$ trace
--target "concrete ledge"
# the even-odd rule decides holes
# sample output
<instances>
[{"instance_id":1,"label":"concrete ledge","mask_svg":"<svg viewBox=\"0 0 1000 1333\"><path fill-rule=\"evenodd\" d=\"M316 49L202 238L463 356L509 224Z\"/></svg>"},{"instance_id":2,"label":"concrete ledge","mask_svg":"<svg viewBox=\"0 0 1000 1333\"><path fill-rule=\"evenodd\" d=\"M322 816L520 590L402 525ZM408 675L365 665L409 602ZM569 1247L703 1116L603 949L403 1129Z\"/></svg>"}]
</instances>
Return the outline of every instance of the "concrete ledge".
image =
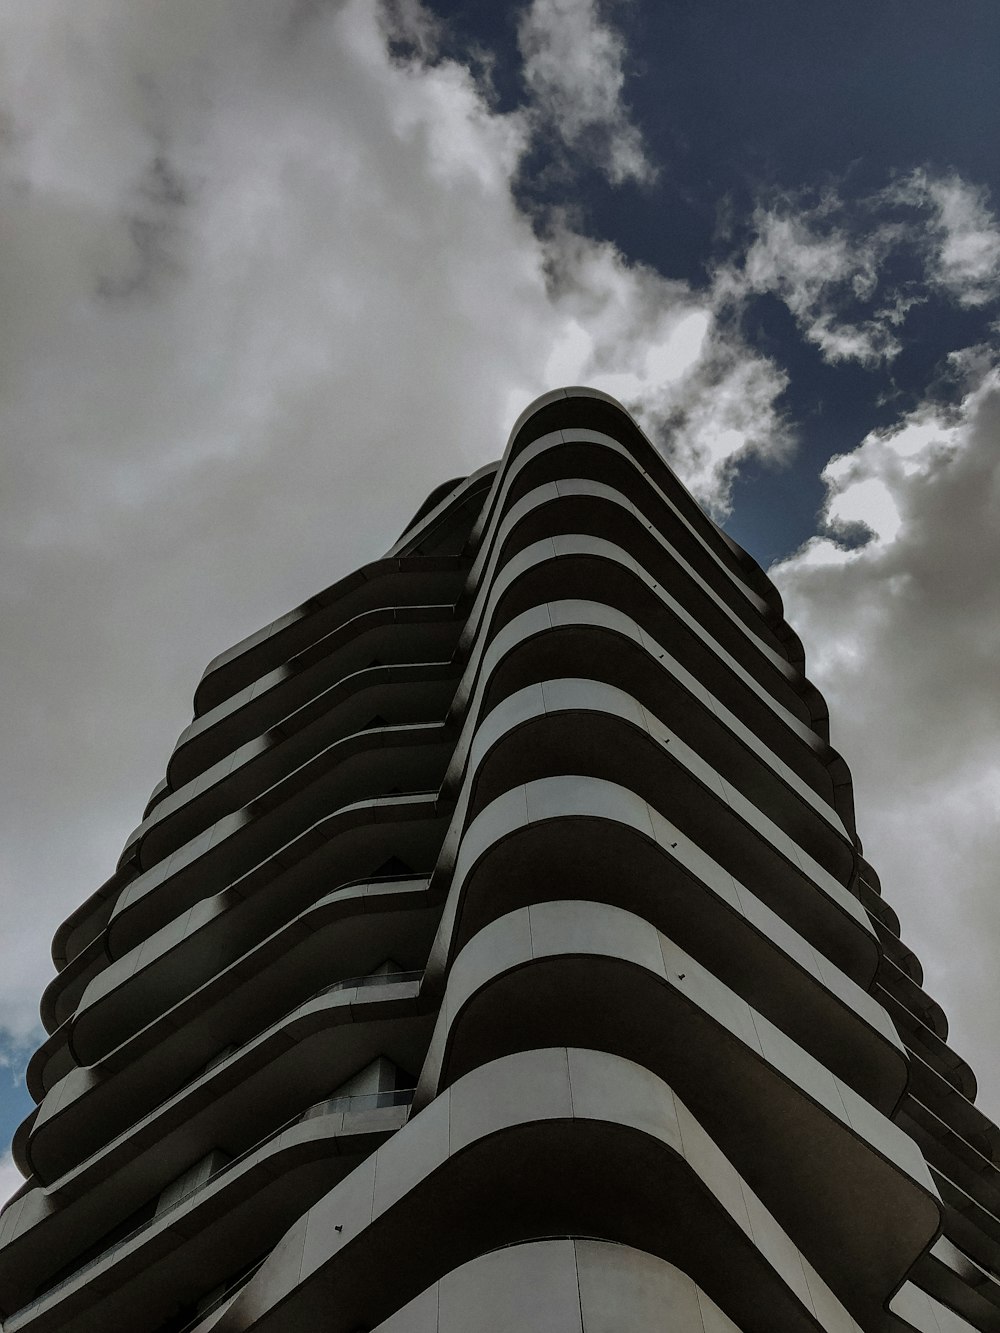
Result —
<instances>
[{"instance_id":1,"label":"concrete ledge","mask_svg":"<svg viewBox=\"0 0 1000 1333\"><path fill-rule=\"evenodd\" d=\"M785 952L789 932L774 932L767 954L755 947L749 923L726 940L721 916L702 915L692 900L693 931L685 931L682 909L670 914L660 911L661 883L646 897L617 902L613 883L599 899L579 900L557 892L490 921L464 945L450 965L438 1020L438 1039L470 998L471 975L479 987L510 975L512 985L528 984L518 970L547 956L542 940L554 950L553 958L576 963L584 956L592 959L599 975L598 959L649 965L660 978L666 950L679 954L678 973L701 978L710 993L723 994L722 1013L753 1014L792 1038L795 1046L885 1114L893 1115L907 1086L908 1060L889 1019L874 999L817 959L811 963L806 949ZM551 1007L541 998L537 1015L514 1000L510 1016L500 1016L509 1039L520 1040L560 1009L561 999L556 996ZM700 962L663 924L665 917L685 939L711 934L717 949ZM426 1071L416 1098L420 1104L438 1091L438 1077ZM623 1000L621 1007L605 1017L612 1024L623 1022L632 1005ZM757 969L771 973L768 981L757 984L747 974ZM765 1002L768 1015L745 998L744 989ZM686 981L677 994L690 1001L692 988ZM588 1005L588 992L584 981L578 1004ZM513 1016L515 1009L528 1027L520 1031ZM624 957L617 951L626 939L632 951ZM679 894L679 909L694 895ZM744 1020L737 1030L754 1031ZM635 982L633 972L618 980ZM444 1060L437 1038L438 1057Z\"/></svg>"},{"instance_id":2,"label":"concrete ledge","mask_svg":"<svg viewBox=\"0 0 1000 1333\"><path fill-rule=\"evenodd\" d=\"M40 1256L48 1262L25 1264L3 1280L3 1297L8 1313L3 1325L6 1333L129 1333L159 1325L181 1301L225 1278L232 1254L270 1244L314 1199L401 1126L407 1113L404 1106L358 1114L332 1113L289 1126L222 1171L177 1206L111 1246L48 1292L21 1305L39 1279L54 1268L51 1256Z\"/></svg>"},{"instance_id":3,"label":"concrete ledge","mask_svg":"<svg viewBox=\"0 0 1000 1333\"><path fill-rule=\"evenodd\" d=\"M373 968L389 956L420 966L434 927L433 913L429 913L425 879L407 883L363 883L334 890L304 910L273 935L251 945L180 1001L107 1056L96 1068L74 1068L45 1096L32 1132L29 1154L44 1180L51 1181L88 1158L167 1096L188 1071L196 1071L211 1059L229 1033L267 1029L297 1002L306 1003L312 990L318 990L336 969L344 976L356 975L365 958ZM203 928L228 928L239 948L242 936L233 923L214 916ZM187 955L182 942L177 947L178 966L183 967ZM255 920L242 923L251 939Z\"/></svg>"},{"instance_id":4,"label":"concrete ledge","mask_svg":"<svg viewBox=\"0 0 1000 1333\"><path fill-rule=\"evenodd\" d=\"M702 548L685 540L688 535L654 487L640 477L615 477L614 482L579 475L558 475L538 485L536 476L530 479L531 489L514 488L491 528L472 573L480 592L515 554L537 540L562 534L584 534L613 541L636 555L651 572L662 572L678 595L714 624L716 636L744 635L792 679L801 674L789 665L781 641L771 627L767 604L714 563L697 560ZM552 457L563 460L567 448L560 440L560 453ZM468 638L477 625L474 612L471 626L463 637Z\"/></svg>"},{"instance_id":5,"label":"concrete ledge","mask_svg":"<svg viewBox=\"0 0 1000 1333\"><path fill-rule=\"evenodd\" d=\"M453 964L414 1104L420 1107L474 1067L535 1045L586 1046L632 1060L669 1081L751 1186L846 1301L852 1292L873 1307L887 1297L940 1227L940 1203L919 1149L890 1119L790 1039L675 944L638 916L598 902L548 902L507 914L486 927L469 942ZM905 1083L906 1067L900 1051L883 1042L883 1090L887 1112Z\"/></svg>"},{"instance_id":6,"label":"concrete ledge","mask_svg":"<svg viewBox=\"0 0 1000 1333\"><path fill-rule=\"evenodd\" d=\"M441 662L450 659L460 630L452 604L422 606L387 606L364 612L297 656L279 665L189 724L179 737L167 767L167 779L174 790L186 784L237 747L277 724L290 713L376 657L383 663Z\"/></svg>"},{"instance_id":7,"label":"concrete ledge","mask_svg":"<svg viewBox=\"0 0 1000 1333\"><path fill-rule=\"evenodd\" d=\"M463 832L453 824L442 852L453 857L446 902L438 937L428 965L430 979L443 977L448 958L486 921L516 906L550 896L586 898L605 896L602 883L639 886L643 876L682 878L704 883L728 899L745 887L855 983L866 988L878 967L879 950L865 912L849 892L827 876L822 887L803 872L755 876L747 887L702 848L678 810L676 824L632 788L590 775L565 774L518 784L488 804ZM575 891L575 882L591 886Z\"/></svg>"},{"instance_id":8,"label":"concrete ledge","mask_svg":"<svg viewBox=\"0 0 1000 1333\"><path fill-rule=\"evenodd\" d=\"M444 1276L497 1246L544 1236L586 1236L632 1246L678 1267L746 1333L856 1332L835 1299L694 1118L661 1079L632 1062L598 1051L558 1048L520 1053L475 1070L455 1084L297 1222L230 1306L203 1326L204 1333L284 1333L313 1328L340 1333L377 1325Z\"/></svg>"},{"instance_id":9,"label":"concrete ledge","mask_svg":"<svg viewBox=\"0 0 1000 1333\"><path fill-rule=\"evenodd\" d=\"M183 883L171 880L168 891L163 881L144 880L133 894L123 895L108 926L110 951L118 957L141 944L162 927L174 922L196 904L207 911L203 905L215 901L224 910L240 899L247 899L283 879L290 909L283 914L286 920L297 905L293 886L298 878L307 892L319 867L316 854L333 845L343 854L344 839L364 842L378 826L391 823L436 822L444 816L438 808L435 792L374 797L345 805L317 821L213 895L202 894L196 873ZM354 866L351 860L340 860L340 873L361 875L370 870L371 863ZM78 1051L82 1063L88 1057Z\"/></svg>"},{"instance_id":10,"label":"concrete ledge","mask_svg":"<svg viewBox=\"0 0 1000 1333\"><path fill-rule=\"evenodd\" d=\"M685 1273L668 1262L629 1246L587 1239L560 1238L519 1244L492 1251L456 1269L381 1324L372 1333L511 1333L511 1329L534 1333L651 1333L738 1333L739 1329ZM845 1313L846 1321L828 1327L855 1333L857 1326Z\"/></svg>"},{"instance_id":11,"label":"concrete ledge","mask_svg":"<svg viewBox=\"0 0 1000 1333\"><path fill-rule=\"evenodd\" d=\"M298 607L216 656L206 668L194 695L195 716L203 715L268 671L367 609L373 603L400 605L444 601L454 585L456 597L466 574L466 564L457 557L415 556L402 561L389 557L373 561L348 575Z\"/></svg>"}]
</instances>

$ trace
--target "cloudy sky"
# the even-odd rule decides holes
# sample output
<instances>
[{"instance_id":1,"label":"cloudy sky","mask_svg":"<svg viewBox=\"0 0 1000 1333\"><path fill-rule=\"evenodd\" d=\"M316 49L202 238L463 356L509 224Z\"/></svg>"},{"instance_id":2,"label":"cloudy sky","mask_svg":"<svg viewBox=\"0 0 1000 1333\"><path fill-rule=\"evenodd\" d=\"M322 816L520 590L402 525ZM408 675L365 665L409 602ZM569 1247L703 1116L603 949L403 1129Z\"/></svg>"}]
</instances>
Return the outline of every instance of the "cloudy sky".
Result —
<instances>
[{"instance_id":1,"label":"cloudy sky","mask_svg":"<svg viewBox=\"0 0 1000 1333\"><path fill-rule=\"evenodd\" d=\"M55 925L108 876L190 712L191 693L208 658L388 546L432 485L498 456L513 417L535 395L560 383L593 383L629 405L713 514L773 573L833 713L834 740L853 768L864 845L952 1023L952 1043L978 1070L984 1109L1000 1116L997 848L1000 844L1000 352L1000 91L993 66L1000 30L996 0L916 0L519 0L33 0L0 10L0 544L3 781L0 1150L29 1106L21 1071L41 1033L36 1013ZM0 1159L0 1197L16 1184L10 1160Z\"/></svg>"}]
</instances>

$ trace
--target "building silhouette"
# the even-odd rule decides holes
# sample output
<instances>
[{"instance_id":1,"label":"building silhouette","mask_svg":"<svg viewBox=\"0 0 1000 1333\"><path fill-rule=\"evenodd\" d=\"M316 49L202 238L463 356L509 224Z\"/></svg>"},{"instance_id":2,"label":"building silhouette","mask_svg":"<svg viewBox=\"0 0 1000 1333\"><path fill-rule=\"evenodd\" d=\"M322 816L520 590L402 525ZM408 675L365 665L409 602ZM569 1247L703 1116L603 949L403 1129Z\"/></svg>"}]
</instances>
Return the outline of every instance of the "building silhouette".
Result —
<instances>
[{"instance_id":1,"label":"building silhouette","mask_svg":"<svg viewBox=\"0 0 1000 1333\"><path fill-rule=\"evenodd\" d=\"M770 580L696 505L628 415L604 394L577 388L544 395L517 421L502 462L434 491L392 550L212 661L195 694L195 713L112 877L59 928L42 1012L49 1035L28 1068L37 1108L14 1140L26 1184L0 1217L0 1304L6 1333L298 1333L502 1333L733 1333L941 1333L1000 1329L999 1131L974 1107L974 1075L946 1043L947 1026L856 839L850 771L829 741L826 711Z\"/></svg>"}]
</instances>

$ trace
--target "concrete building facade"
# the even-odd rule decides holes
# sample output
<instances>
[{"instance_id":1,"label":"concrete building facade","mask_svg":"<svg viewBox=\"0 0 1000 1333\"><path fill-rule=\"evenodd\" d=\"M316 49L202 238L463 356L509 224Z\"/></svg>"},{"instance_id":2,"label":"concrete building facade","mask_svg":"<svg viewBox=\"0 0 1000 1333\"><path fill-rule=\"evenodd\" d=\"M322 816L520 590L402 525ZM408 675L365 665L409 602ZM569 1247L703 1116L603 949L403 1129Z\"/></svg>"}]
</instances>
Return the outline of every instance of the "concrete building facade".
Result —
<instances>
[{"instance_id":1,"label":"concrete building facade","mask_svg":"<svg viewBox=\"0 0 1000 1333\"><path fill-rule=\"evenodd\" d=\"M974 1106L975 1078L946 1042L947 1026L856 838L850 771L829 742L826 710L770 580L696 505L625 411L600 392L568 388L538 399L516 423L501 463L435 490L393 549L211 662L195 694L195 712L111 878L60 927L42 1013L49 1036L31 1061L28 1083L38 1105L14 1140L26 1183L0 1217L0 1305L5 1333L505 1333L513 1328L558 1333L950 1333L1000 1329L1000 1134Z\"/></svg>"}]
</instances>

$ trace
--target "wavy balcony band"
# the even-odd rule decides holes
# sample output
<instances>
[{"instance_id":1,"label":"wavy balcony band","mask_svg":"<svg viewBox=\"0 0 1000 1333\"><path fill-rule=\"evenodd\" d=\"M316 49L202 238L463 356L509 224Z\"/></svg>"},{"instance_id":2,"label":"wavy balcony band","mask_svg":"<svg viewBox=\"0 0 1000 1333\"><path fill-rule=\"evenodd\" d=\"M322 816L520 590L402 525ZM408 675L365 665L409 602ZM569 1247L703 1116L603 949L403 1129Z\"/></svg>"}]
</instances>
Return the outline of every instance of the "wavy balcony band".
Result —
<instances>
[{"instance_id":1,"label":"wavy balcony band","mask_svg":"<svg viewBox=\"0 0 1000 1333\"><path fill-rule=\"evenodd\" d=\"M0 1215L0 1305L5 1333L504 1333L514 1327L548 1333L992 1333L1000 1328L1000 1132L974 1104L975 1087L857 836L850 770L830 743L828 713L770 579L698 506L624 409L593 389L547 393L516 421L501 462L435 488L390 551L214 658L196 689L194 710L112 875L58 930L41 1014L49 1035L29 1064L28 1087L38 1104L13 1143L26 1183Z\"/></svg>"}]
</instances>

